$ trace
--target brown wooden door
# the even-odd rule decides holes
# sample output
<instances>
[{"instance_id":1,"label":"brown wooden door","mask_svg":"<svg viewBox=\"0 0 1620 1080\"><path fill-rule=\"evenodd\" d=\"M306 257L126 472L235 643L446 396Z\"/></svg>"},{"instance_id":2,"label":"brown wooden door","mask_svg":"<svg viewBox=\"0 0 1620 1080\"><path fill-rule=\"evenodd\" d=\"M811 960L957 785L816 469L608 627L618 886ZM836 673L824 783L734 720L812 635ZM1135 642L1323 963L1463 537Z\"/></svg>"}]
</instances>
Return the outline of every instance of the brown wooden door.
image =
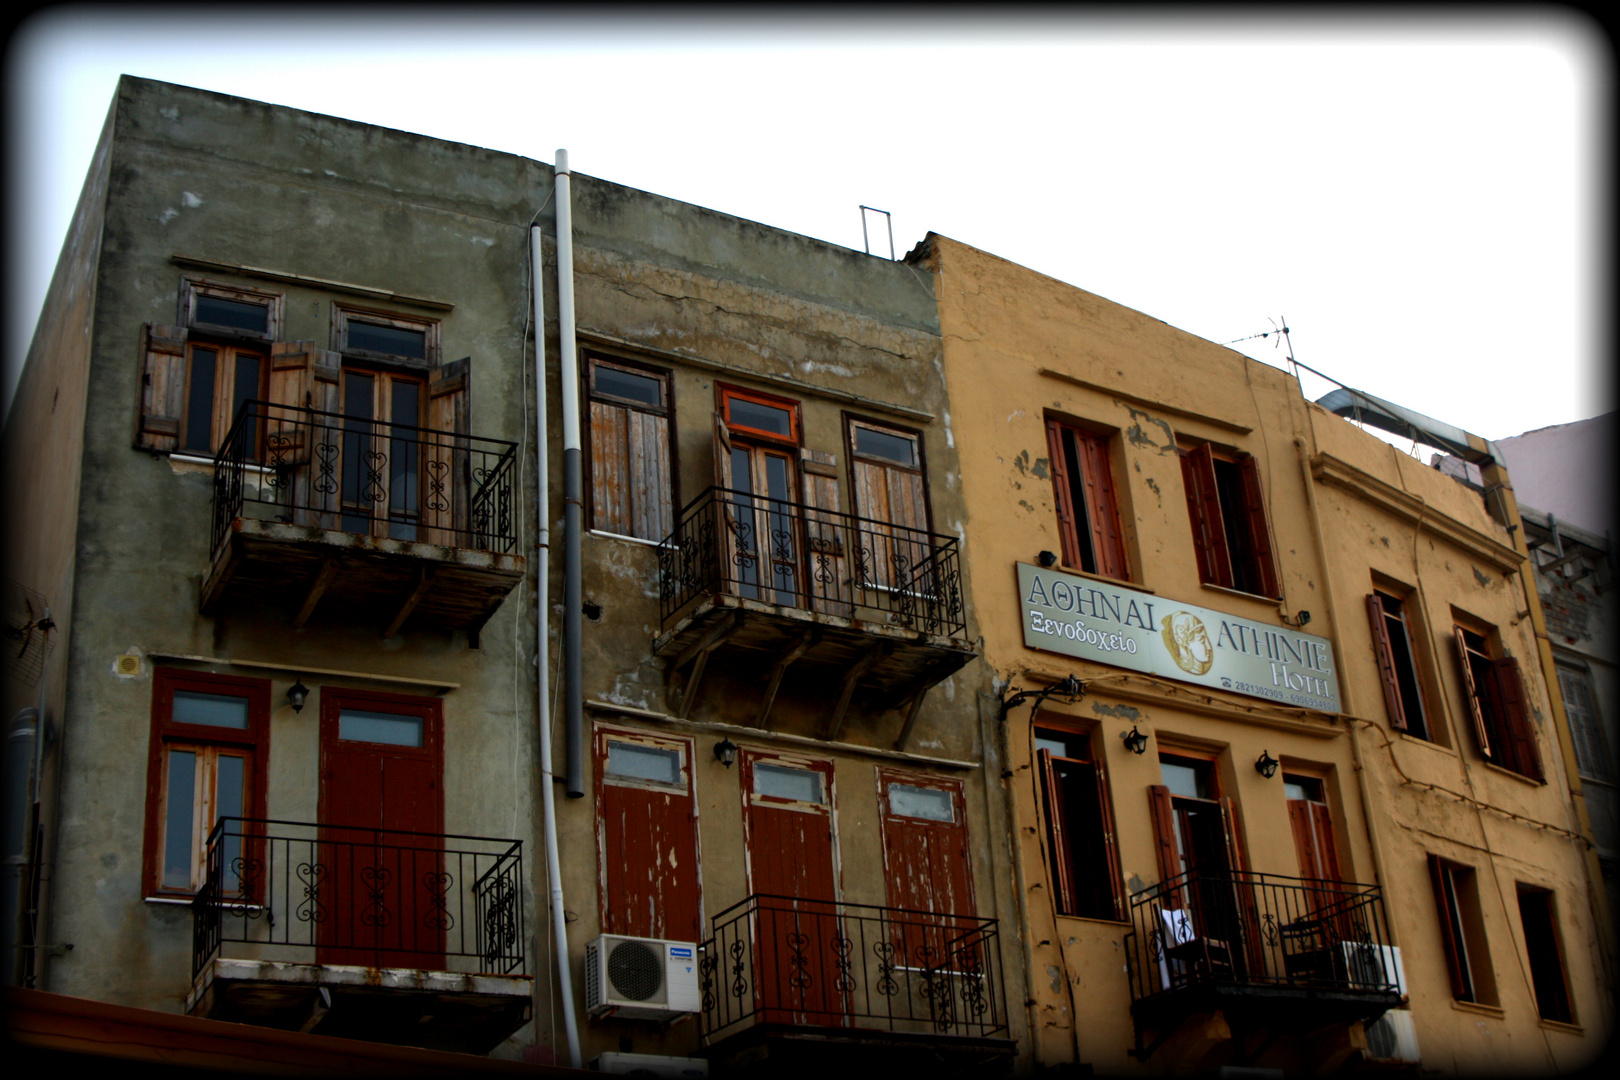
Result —
<instances>
[{"instance_id":1,"label":"brown wooden door","mask_svg":"<svg viewBox=\"0 0 1620 1080\"><path fill-rule=\"evenodd\" d=\"M847 996L838 986L838 961L848 949L837 912L838 889L831 763L806 761L742 752L749 893L759 897L753 945L756 1004L764 1021L805 1025L845 1024L848 1010Z\"/></svg>"},{"instance_id":2,"label":"brown wooden door","mask_svg":"<svg viewBox=\"0 0 1620 1080\"><path fill-rule=\"evenodd\" d=\"M946 962L965 945L958 939L976 924L975 909L963 794L960 782L881 769L877 771L888 905L901 910L891 914L894 942L910 966L927 967Z\"/></svg>"},{"instance_id":3,"label":"brown wooden door","mask_svg":"<svg viewBox=\"0 0 1620 1080\"><path fill-rule=\"evenodd\" d=\"M653 737L608 729L597 730L598 809L598 840L602 925L606 933L697 942L703 939L696 808L691 789L691 740Z\"/></svg>"},{"instance_id":4,"label":"brown wooden door","mask_svg":"<svg viewBox=\"0 0 1620 1080\"><path fill-rule=\"evenodd\" d=\"M442 713L440 700L389 694L323 690L321 724L320 854L314 871L320 902L317 960L322 963L437 969L443 967L445 931L459 915L458 894L468 883L451 880L443 868Z\"/></svg>"}]
</instances>

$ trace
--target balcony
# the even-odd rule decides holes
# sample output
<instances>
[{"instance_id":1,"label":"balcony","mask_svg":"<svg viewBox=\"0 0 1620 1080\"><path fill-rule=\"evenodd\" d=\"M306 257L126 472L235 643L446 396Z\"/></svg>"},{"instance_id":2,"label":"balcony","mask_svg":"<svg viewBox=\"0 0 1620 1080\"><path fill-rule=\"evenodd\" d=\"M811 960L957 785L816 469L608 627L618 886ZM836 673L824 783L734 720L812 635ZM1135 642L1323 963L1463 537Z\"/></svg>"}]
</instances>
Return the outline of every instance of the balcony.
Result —
<instances>
[{"instance_id":1,"label":"balcony","mask_svg":"<svg viewBox=\"0 0 1620 1080\"><path fill-rule=\"evenodd\" d=\"M1314 1031L1331 1024L1371 1020L1400 1003L1405 990L1398 949L1392 947L1382 895L1376 886L1252 873L1203 875L1190 871L1131 896L1130 929L1125 938L1134 1019L1138 1030L1137 1058L1146 1058L1188 1015L1222 1010L1237 1030L1263 1028L1273 1033ZM1144 1028L1156 1031L1159 1039L1149 1047L1141 1042Z\"/></svg>"},{"instance_id":2,"label":"balcony","mask_svg":"<svg viewBox=\"0 0 1620 1080\"><path fill-rule=\"evenodd\" d=\"M712 918L712 937L700 945L701 1041L714 1067L746 1075L858 1067L864 1072L881 1063L908 1069L927 1068L929 1075L976 1074L990 1061L1013 1054L1001 984L997 920L903 909L755 894Z\"/></svg>"},{"instance_id":3,"label":"balcony","mask_svg":"<svg viewBox=\"0 0 1620 1080\"><path fill-rule=\"evenodd\" d=\"M224 602L240 600L286 606L295 626L302 626L318 608L342 611L346 619L374 622L390 638L406 626L477 632L523 575L525 560L517 551L517 529L513 514L517 447L512 443L251 400L244 403L215 459L211 563L202 588L202 612L213 615Z\"/></svg>"},{"instance_id":4,"label":"balcony","mask_svg":"<svg viewBox=\"0 0 1620 1080\"><path fill-rule=\"evenodd\" d=\"M206 881L193 899L193 986L185 1004L192 1015L269 1027L462 1052L487 1053L528 1020L533 984L525 970L521 841L258 819L222 818L208 838Z\"/></svg>"},{"instance_id":5,"label":"balcony","mask_svg":"<svg viewBox=\"0 0 1620 1080\"><path fill-rule=\"evenodd\" d=\"M754 672L766 673L756 726L766 727L772 701L789 667L808 672L817 687L836 687L838 705L829 718L828 738L839 738L850 701L857 696L879 710L910 702L912 719L925 691L965 665L975 655L968 640L958 541L953 537L712 486L682 509L674 532L658 546L662 629L654 651L669 662L671 674L690 670L676 713L689 711L710 652L725 652Z\"/></svg>"}]
</instances>

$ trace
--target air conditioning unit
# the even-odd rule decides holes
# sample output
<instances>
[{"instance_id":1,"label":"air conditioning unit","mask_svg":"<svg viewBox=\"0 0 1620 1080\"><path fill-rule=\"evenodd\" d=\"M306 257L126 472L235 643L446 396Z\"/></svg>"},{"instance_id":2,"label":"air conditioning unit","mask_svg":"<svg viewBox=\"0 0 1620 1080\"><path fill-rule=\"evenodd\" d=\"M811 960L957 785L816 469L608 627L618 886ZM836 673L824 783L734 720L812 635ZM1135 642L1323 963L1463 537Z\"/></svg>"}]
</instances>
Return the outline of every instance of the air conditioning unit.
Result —
<instances>
[{"instance_id":1,"label":"air conditioning unit","mask_svg":"<svg viewBox=\"0 0 1620 1080\"><path fill-rule=\"evenodd\" d=\"M700 1010L697 970L697 950L694 943L603 934L586 945L586 993L588 1014L594 1018L610 1016L626 1019L666 1019Z\"/></svg>"},{"instance_id":2,"label":"air conditioning unit","mask_svg":"<svg viewBox=\"0 0 1620 1080\"><path fill-rule=\"evenodd\" d=\"M1389 1010L1365 1028L1368 1045L1365 1054L1367 1058L1385 1061L1417 1062L1421 1060L1417 1042L1413 1017L1408 1010Z\"/></svg>"},{"instance_id":3,"label":"air conditioning unit","mask_svg":"<svg viewBox=\"0 0 1620 1080\"><path fill-rule=\"evenodd\" d=\"M1388 989L1393 982L1395 991L1404 998L1408 993L1400 947L1354 942L1340 942L1342 966L1350 986L1360 989Z\"/></svg>"},{"instance_id":4,"label":"air conditioning unit","mask_svg":"<svg viewBox=\"0 0 1620 1080\"><path fill-rule=\"evenodd\" d=\"M678 1078L683 1077L705 1077L709 1075L709 1063L706 1059L683 1057L615 1052L604 1052L591 1062L591 1067L599 1072L620 1075Z\"/></svg>"}]
</instances>

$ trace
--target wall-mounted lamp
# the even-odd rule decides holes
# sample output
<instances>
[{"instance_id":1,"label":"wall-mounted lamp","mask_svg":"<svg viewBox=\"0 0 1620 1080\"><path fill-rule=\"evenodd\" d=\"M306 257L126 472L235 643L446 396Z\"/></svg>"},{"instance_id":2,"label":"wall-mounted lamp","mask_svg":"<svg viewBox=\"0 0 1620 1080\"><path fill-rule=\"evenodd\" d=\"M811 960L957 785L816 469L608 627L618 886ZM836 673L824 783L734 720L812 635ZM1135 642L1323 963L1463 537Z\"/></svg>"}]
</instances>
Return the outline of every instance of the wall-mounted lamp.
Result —
<instances>
[{"instance_id":1,"label":"wall-mounted lamp","mask_svg":"<svg viewBox=\"0 0 1620 1080\"><path fill-rule=\"evenodd\" d=\"M309 692L309 688L303 685L300 678L287 690L286 697L291 706L296 713L301 711L307 700Z\"/></svg>"},{"instance_id":2,"label":"wall-mounted lamp","mask_svg":"<svg viewBox=\"0 0 1620 1080\"><path fill-rule=\"evenodd\" d=\"M1146 752L1149 739L1148 735L1139 731L1138 726L1134 724L1130 732L1121 732L1121 736L1127 749L1134 754L1141 755Z\"/></svg>"},{"instance_id":3,"label":"wall-mounted lamp","mask_svg":"<svg viewBox=\"0 0 1620 1080\"><path fill-rule=\"evenodd\" d=\"M729 769L735 761L738 753L738 746L726 738L714 746L713 751L715 759Z\"/></svg>"},{"instance_id":4,"label":"wall-mounted lamp","mask_svg":"<svg viewBox=\"0 0 1620 1080\"><path fill-rule=\"evenodd\" d=\"M1037 562L1040 567L1045 568L1049 568L1057 564L1058 558L1056 554L1048 550L1041 550L1037 556Z\"/></svg>"},{"instance_id":5,"label":"wall-mounted lamp","mask_svg":"<svg viewBox=\"0 0 1620 1080\"><path fill-rule=\"evenodd\" d=\"M1259 774L1268 779L1274 777L1280 765L1279 760L1270 756L1268 750L1263 750L1262 755L1255 761L1255 769Z\"/></svg>"},{"instance_id":6,"label":"wall-mounted lamp","mask_svg":"<svg viewBox=\"0 0 1620 1080\"><path fill-rule=\"evenodd\" d=\"M1310 610L1299 610L1296 616L1296 624L1301 627L1310 623L1312 616Z\"/></svg>"}]
</instances>

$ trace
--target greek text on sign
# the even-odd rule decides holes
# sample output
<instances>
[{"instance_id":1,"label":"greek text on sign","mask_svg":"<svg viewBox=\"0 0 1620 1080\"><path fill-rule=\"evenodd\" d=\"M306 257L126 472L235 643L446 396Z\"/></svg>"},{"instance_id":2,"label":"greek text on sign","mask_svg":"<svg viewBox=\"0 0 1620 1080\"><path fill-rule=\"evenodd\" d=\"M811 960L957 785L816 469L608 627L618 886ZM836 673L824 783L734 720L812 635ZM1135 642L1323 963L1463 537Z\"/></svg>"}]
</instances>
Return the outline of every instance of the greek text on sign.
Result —
<instances>
[{"instance_id":1,"label":"greek text on sign","mask_svg":"<svg viewBox=\"0 0 1620 1080\"><path fill-rule=\"evenodd\" d=\"M1326 639L1109 583L1020 563L1017 572L1026 646L1189 683L1256 697L1285 705L1334 713L1341 711L1332 646Z\"/></svg>"}]
</instances>

